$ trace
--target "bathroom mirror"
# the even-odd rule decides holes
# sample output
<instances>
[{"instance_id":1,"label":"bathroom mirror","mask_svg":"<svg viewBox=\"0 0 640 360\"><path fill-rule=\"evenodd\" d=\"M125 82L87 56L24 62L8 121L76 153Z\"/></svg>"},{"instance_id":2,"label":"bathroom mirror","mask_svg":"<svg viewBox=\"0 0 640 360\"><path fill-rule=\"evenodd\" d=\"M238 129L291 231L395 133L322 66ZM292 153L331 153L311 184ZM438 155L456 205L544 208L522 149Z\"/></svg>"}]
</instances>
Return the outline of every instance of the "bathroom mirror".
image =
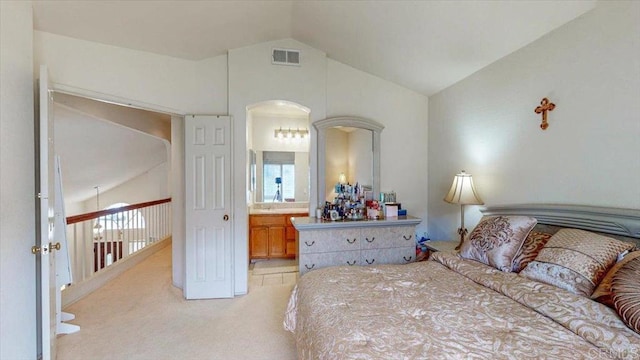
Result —
<instances>
[{"instance_id":1,"label":"bathroom mirror","mask_svg":"<svg viewBox=\"0 0 640 360\"><path fill-rule=\"evenodd\" d=\"M272 100L250 105L247 109L248 183L251 204L270 203L308 203L310 195L310 178L309 149L310 145L309 130L309 109L291 102L280 100Z\"/></svg>"},{"instance_id":2,"label":"bathroom mirror","mask_svg":"<svg viewBox=\"0 0 640 360\"><path fill-rule=\"evenodd\" d=\"M317 186L318 202L322 203L332 198L332 190L335 184L340 181L341 175L345 175L343 180L371 186L375 198L379 195L380 187L380 133L384 129L383 125L372 120L358 117L334 117L314 122L313 125L317 130L318 165Z\"/></svg>"},{"instance_id":3,"label":"bathroom mirror","mask_svg":"<svg viewBox=\"0 0 640 360\"><path fill-rule=\"evenodd\" d=\"M309 152L281 151L270 151L256 150L256 172L255 203L288 202L309 202Z\"/></svg>"}]
</instances>

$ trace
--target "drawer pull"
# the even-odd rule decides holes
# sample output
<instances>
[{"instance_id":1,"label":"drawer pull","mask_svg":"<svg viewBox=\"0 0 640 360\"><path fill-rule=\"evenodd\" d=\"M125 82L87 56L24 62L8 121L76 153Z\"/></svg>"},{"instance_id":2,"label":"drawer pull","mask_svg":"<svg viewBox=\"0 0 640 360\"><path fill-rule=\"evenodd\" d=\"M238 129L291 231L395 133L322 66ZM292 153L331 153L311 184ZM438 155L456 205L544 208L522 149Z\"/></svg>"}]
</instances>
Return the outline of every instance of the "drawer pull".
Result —
<instances>
[{"instance_id":1,"label":"drawer pull","mask_svg":"<svg viewBox=\"0 0 640 360\"><path fill-rule=\"evenodd\" d=\"M370 261L367 259L364 260L368 263L366 264L369 264L370 265L374 263L375 261L375 259L373 259Z\"/></svg>"},{"instance_id":2,"label":"drawer pull","mask_svg":"<svg viewBox=\"0 0 640 360\"><path fill-rule=\"evenodd\" d=\"M413 239L412 238L412 235L409 235L408 237L404 235L403 234L403 238L408 241L409 240Z\"/></svg>"},{"instance_id":3,"label":"drawer pull","mask_svg":"<svg viewBox=\"0 0 640 360\"><path fill-rule=\"evenodd\" d=\"M356 239L357 238L353 238L353 240L351 240L348 238L345 240L350 244L351 244L355 243Z\"/></svg>"},{"instance_id":4,"label":"drawer pull","mask_svg":"<svg viewBox=\"0 0 640 360\"><path fill-rule=\"evenodd\" d=\"M403 258L406 262L410 262L412 260L412 256L409 256L408 260L406 256L403 256Z\"/></svg>"},{"instance_id":5,"label":"drawer pull","mask_svg":"<svg viewBox=\"0 0 640 360\"><path fill-rule=\"evenodd\" d=\"M315 241L313 241L309 244L306 240L305 243L305 245L309 246L309 247L315 244Z\"/></svg>"},{"instance_id":6,"label":"drawer pull","mask_svg":"<svg viewBox=\"0 0 640 360\"><path fill-rule=\"evenodd\" d=\"M305 264L305 268L308 270L310 270L314 268L315 266L315 264L312 264L310 268L307 264Z\"/></svg>"},{"instance_id":7,"label":"drawer pull","mask_svg":"<svg viewBox=\"0 0 640 360\"><path fill-rule=\"evenodd\" d=\"M353 266L356 262L356 260L353 260L353 262L347 261L347 263L349 266Z\"/></svg>"},{"instance_id":8,"label":"drawer pull","mask_svg":"<svg viewBox=\"0 0 640 360\"><path fill-rule=\"evenodd\" d=\"M372 243L374 240L375 242L375 237L372 237L370 241L368 237L367 237L365 238L367 242Z\"/></svg>"}]
</instances>

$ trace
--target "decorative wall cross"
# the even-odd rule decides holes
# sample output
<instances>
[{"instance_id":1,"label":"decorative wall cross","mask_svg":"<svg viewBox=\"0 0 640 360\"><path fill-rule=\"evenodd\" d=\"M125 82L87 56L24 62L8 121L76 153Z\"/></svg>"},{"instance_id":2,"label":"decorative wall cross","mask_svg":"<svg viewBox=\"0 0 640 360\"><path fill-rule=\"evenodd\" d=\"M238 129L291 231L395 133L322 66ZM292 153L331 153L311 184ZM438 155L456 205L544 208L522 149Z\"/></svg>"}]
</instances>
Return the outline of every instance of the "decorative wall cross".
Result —
<instances>
[{"instance_id":1,"label":"decorative wall cross","mask_svg":"<svg viewBox=\"0 0 640 360\"><path fill-rule=\"evenodd\" d=\"M551 111L555 108L555 104L550 102L549 101L546 97L541 100L541 105L535 108L535 113L539 114L542 113L542 122L540 126L541 129L543 130L547 129L548 125L547 118L547 111Z\"/></svg>"}]
</instances>

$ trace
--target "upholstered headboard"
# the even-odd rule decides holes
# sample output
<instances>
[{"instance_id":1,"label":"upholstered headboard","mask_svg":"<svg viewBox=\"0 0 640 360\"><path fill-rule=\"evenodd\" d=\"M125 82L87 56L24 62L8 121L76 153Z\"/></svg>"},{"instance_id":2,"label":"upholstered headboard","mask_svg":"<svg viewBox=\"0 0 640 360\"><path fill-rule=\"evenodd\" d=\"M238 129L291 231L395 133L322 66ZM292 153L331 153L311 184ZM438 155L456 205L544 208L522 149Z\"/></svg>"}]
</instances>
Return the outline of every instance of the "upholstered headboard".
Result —
<instances>
[{"instance_id":1,"label":"upholstered headboard","mask_svg":"<svg viewBox=\"0 0 640 360\"><path fill-rule=\"evenodd\" d=\"M640 248L640 210L589 206L544 204L520 204L518 205L504 205L484 207L479 210L486 216L507 215L522 215L535 217L538 221L537 230L551 233L555 233L559 228L578 228L599 233L625 241L634 243Z\"/></svg>"}]
</instances>

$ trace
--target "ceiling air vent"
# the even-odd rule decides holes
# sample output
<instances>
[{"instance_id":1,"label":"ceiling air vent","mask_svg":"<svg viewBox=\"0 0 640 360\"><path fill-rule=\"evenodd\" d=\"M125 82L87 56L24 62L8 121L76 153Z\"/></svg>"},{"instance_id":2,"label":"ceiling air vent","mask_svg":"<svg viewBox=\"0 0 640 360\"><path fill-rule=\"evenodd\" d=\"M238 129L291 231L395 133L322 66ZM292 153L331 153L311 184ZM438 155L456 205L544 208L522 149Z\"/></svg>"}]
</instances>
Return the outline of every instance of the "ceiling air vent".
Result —
<instances>
[{"instance_id":1,"label":"ceiling air vent","mask_svg":"<svg viewBox=\"0 0 640 360\"><path fill-rule=\"evenodd\" d=\"M272 54L272 63L280 65L291 65L300 66L300 50L280 49L273 49Z\"/></svg>"}]
</instances>

